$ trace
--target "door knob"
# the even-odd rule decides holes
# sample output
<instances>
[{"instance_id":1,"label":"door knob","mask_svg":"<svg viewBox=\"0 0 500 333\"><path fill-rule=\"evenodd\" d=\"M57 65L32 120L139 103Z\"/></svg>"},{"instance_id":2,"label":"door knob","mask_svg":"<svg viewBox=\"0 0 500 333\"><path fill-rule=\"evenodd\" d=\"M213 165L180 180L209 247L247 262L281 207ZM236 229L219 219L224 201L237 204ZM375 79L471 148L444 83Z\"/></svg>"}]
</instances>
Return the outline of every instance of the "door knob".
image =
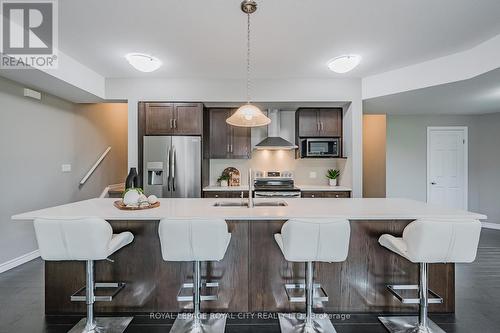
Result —
<instances>
[{"instance_id":1,"label":"door knob","mask_svg":"<svg viewBox=\"0 0 500 333\"><path fill-rule=\"evenodd\" d=\"M431 185L436 185L438 183L434 182L431 182Z\"/></svg>"}]
</instances>

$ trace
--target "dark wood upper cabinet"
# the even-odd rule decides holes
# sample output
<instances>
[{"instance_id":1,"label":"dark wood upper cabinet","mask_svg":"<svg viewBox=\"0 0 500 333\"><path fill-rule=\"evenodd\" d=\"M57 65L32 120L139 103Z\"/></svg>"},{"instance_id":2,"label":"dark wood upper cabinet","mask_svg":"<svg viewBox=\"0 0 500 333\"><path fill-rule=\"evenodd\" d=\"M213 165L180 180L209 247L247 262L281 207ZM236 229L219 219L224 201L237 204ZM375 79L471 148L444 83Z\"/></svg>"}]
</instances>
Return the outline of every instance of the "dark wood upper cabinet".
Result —
<instances>
[{"instance_id":1,"label":"dark wood upper cabinet","mask_svg":"<svg viewBox=\"0 0 500 333\"><path fill-rule=\"evenodd\" d=\"M203 105L200 103L145 103L144 107L146 124L145 133L147 135L202 135L202 119Z\"/></svg>"},{"instance_id":2,"label":"dark wood upper cabinet","mask_svg":"<svg viewBox=\"0 0 500 333\"><path fill-rule=\"evenodd\" d=\"M297 118L298 123L299 135L301 137L314 137L319 135L318 109L300 109L297 111L298 115L298 120Z\"/></svg>"},{"instance_id":3,"label":"dark wood upper cabinet","mask_svg":"<svg viewBox=\"0 0 500 333\"><path fill-rule=\"evenodd\" d=\"M251 129L247 127L237 127L229 125L231 132L230 134L231 138L230 148L231 158L244 159L250 158L251 146Z\"/></svg>"},{"instance_id":4,"label":"dark wood upper cabinet","mask_svg":"<svg viewBox=\"0 0 500 333\"><path fill-rule=\"evenodd\" d=\"M226 123L226 119L235 111L234 109L220 108L209 109L209 130L208 137L210 150L209 153L209 158L218 159L222 159L226 158L231 159L248 159L251 155L251 128L238 127L232 126Z\"/></svg>"},{"instance_id":5,"label":"dark wood upper cabinet","mask_svg":"<svg viewBox=\"0 0 500 333\"><path fill-rule=\"evenodd\" d=\"M203 106L201 103L174 103L175 115L175 120L174 125L176 134L181 135L201 135L202 132Z\"/></svg>"},{"instance_id":6,"label":"dark wood upper cabinet","mask_svg":"<svg viewBox=\"0 0 500 333\"><path fill-rule=\"evenodd\" d=\"M342 109L319 109L320 136L327 137L342 137Z\"/></svg>"},{"instance_id":7,"label":"dark wood upper cabinet","mask_svg":"<svg viewBox=\"0 0 500 333\"><path fill-rule=\"evenodd\" d=\"M342 137L342 108L324 108L316 109L302 108L297 110L296 119L299 137Z\"/></svg>"},{"instance_id":8,"label":"dark wood upper cabinet","mask_svg":"<svg viewBox=\"0 0 500 333\"><path fill-rule=\"evenodd\" d=\"M230 114L230 110L226 109L209 109L209 134L207 137L209 141L209 158L229 158L230 150L229 144L230 140L229 130L229 126L226 121Z\"/></svg>"},{"instance_id":9,"label":"dark wood upper cabinet","mask_svg":"<svg viewBox=\"0 0 500 333\"><path fill-rule=\"evenodd\" d=\"M173 122L174 116L174 107L172 103L146 103L145 106L146 135L152 135L173 134L174 132Z\"/></svg>"}]
</instances>

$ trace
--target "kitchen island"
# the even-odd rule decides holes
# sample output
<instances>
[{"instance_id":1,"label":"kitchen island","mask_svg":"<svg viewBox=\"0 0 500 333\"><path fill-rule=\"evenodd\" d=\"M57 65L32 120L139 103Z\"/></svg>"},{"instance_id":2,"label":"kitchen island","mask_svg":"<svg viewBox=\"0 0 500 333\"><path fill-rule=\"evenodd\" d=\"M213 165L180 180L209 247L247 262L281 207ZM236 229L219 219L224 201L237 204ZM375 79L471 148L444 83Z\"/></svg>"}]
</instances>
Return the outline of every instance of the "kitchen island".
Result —
<instances>
[{"instance_id":1,"label":"kitchen island","mask_svg":"<svg viewBox=\"0 0 500 333\"><path fill-rule=\"evenodd\" d=\"M164 217L189 219L198 218L221 218L227 221L232 238L223 261L202 264L202 277L220 281L219 300L203 303L204 311L247 312L259 312L298 311L304 304L288 302L283 284L298 281L304 278L304 264L286 262L272 237L289 218L314 218L337 217L349 219L351 223L351 236L348 259L342 263L320 263L316 265L316 281L322 284L330 298L317 310L335 313L344 312L385 312L412 311L416 309L414 305L402 305L386 291L385 284L416 284L418 279L418 266L378 245L378 237L385 232L400 236L407 223L419 218L448 219L486 219L484 215L463 211L447 209L408 199L286 199L287 206L271 207L214 207L215 202L240 203L241 199L160 199L161 207L140 211L120 211L113 206L114 199L93 199L16 215L13 220L32 220L39 217L69 218L95 216L108 220L115 232L130 231L135 235L134 242L113 255L114 263L104 261L96 263L96 280L103 282L119 281L128 283L126 287L111 303L96 303L96 312L123 313L176 312L190 307L191 303L178 303L176 299L180 284L193 278L191 263L167 262L162 261L157 230L159 220ZM45 262L45 310L47 314L68 314L85 312L85 304L70 302L69 296L83 285L85 264L81 262ZM432 264L430 268L430 288L444 298L443 304L431 304L431 311L454 312L454 264ZM261 198L255 202L273 201Z\"/></svg>"}]
</instances>

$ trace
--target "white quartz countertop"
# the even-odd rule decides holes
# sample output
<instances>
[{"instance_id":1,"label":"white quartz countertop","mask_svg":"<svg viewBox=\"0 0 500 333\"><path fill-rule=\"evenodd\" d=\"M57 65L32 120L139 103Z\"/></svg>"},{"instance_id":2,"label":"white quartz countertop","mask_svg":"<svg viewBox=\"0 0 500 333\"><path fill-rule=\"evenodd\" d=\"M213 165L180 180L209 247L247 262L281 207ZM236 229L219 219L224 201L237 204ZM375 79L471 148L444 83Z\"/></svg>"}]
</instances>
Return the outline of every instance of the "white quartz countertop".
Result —
<instances>
[{"instance_id":1,"label":"white quartz countertop","mask_svg":"<svg viewBox=\"0 0 500 333\"><path fill-rule=\"evenodd\" d=\"M317 185L294 185L298 188L303 191L352 191L352 189L344 186L339 186ZM223 187L215 185L211 185L203 188L203 191L249 191L248 185L238 186L231 186Z\"/></svg>"},{"instance_id":2,"label":"white quartz countertop","mask_svg":"<svg viewBox=\"0 0 500 333\"><path fill-rule=\"evenodd\" d=\"M238 202L242 199L188 199L182 198L160 199L161 207L139 211L125 211L117 209L113 205L114 198L96 198L16 215L11 218L15 220L32 220L36 218L73 218L93 216L100 217L107 220L157 220L165 217L176 218L220 218L228 220L274 220L294 218L314 218L337 217L353 220L379 220L428 218L445 219L486 219L485 215L464 211L445 208L413 200L392 198L383 199L373 198L304 198L286 199L288 206L282 207L256 207L252 208L240 207L213 207L214 202L226 201ZM256 199L254 202L275 201L271 199Z\"/></svg>"}]
</instances>

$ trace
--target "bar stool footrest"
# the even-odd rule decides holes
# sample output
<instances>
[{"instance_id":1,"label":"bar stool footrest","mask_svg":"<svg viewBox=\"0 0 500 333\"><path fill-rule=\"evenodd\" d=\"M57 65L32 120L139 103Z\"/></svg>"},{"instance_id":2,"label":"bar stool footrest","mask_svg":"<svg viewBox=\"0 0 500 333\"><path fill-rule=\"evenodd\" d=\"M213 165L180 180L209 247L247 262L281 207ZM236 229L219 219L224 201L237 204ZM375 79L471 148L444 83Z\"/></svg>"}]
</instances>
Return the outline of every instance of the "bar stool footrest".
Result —
<instances>
[{"instance_id":1,"label":"bar stool footrest","mask_svg":"<svg viewBox=\"0 0 500 333\"><path fill-rule=\"evenodd\" d=\"M226 325L227 314L221 313L201 313L200 316L201 324L201 329L197 332L210 333L224 333ZM194 319L192 313L179 313L169 333L188 333L195 332L193 329L194 327Z\"/></svg>"},{"instance_id":2,"label":"bar stool footrest","mask_svg":"<svg viewBox=\"0 0 500 333\"><path fill-rule=\"evenodd\" d=\"M403 304L420 304L420 297L414 298L406 298L397 291L412 290L419 292L419 285L387 285L387 289ZM431 297L428 298L428 304L439 304L443 303L443 298L441 297L430 289L428 289L428 292Z\"/></svg>"},{"instance_id":3,"label":"bar stool footrest","mask_svg":"<svg viewBox=\"0 0 500 333\"><path fill-rule=\"evenodd\" d=\"M301 283L292 283L290 284L285 284L285 290L289 301L293 303L301 302L302 303L306 302L305 289L305 284ZM326 292L323 288L320 283L314 283L313 286L313 301L318 302L327 302L329 298ZM299 290L301 295L292 295L292 290Z\"/></svg>"},{"instance_id":4,"label":"bar stool footrest","mask_svg":"<svg viewBox=\"0 0 500 333\"><path fill-rule=\"evenodd\" d=\"M98 295L94 296L94 302L111 302L116 295L126 286L126 283L118 282L100 282L94 284L94 289L113 289L110 295ZM85 289L86 291L86 286L84 286L77 291L69 298L73 302L85 302L86 300Z\"/></svg>"},{"instance_id":5,"label":"bar stool footrest","mask_svg":"<svg viewBox=\"0 0 500 333\"><path fill-rule=\"evenodd\" d=\"M390 333L395 333L418 332L419 326L419 318L416 316L384 316L382 317L377 317L380 321ZM428 319L427 324L428 325L427 330L428 333L447 333L432 321L433 320Z\"/></svg>"},{"instance_id":6,"label":"bar stool footrest","mask_svg":"<svg viewBox=\"0 0 500 333\"><path fill-rule=\"evenodd\" d=\"M305 326L305 319L306 315L301 313L279 313L278 316L280 327L280 331L283 333L302 333L306 332L323 333L337 333L337 332L329 318L328 314L313 314L313 325L310 330L306 331Z\"/></svg>"},{"instance_id":7,"label":"bar stool footrest","mask_svg":"<svg viewBox=\"0 0 500 333\"><path fill-rule=\"evenodd\" d=\"M123 333L127 328L130 323L133 319L133 317L96 317L95 320L97 327L96 332L117 333ZM83 332L86 324L86 318L82 318L68 333L79 333Z\"/></svg>"},{"instance_id":8,"label":"bar stool footrest","mask_svg":"<svg viewBox=\"0 0 500 333\"><path fill-rule=\"evenodd\" d=\"M214 301L218 300L219 286L219 282L214 282L209 281L201 283L202 291L209 289L216 289L212 293L208 294L200 294L200 301ZM177 298L177 302L193 302L193 295L192 290L195 284L191 283L183 283L178 293ZM191 289L189 293L186 293L183 291Z\"/></svg>"}]
</instances>

